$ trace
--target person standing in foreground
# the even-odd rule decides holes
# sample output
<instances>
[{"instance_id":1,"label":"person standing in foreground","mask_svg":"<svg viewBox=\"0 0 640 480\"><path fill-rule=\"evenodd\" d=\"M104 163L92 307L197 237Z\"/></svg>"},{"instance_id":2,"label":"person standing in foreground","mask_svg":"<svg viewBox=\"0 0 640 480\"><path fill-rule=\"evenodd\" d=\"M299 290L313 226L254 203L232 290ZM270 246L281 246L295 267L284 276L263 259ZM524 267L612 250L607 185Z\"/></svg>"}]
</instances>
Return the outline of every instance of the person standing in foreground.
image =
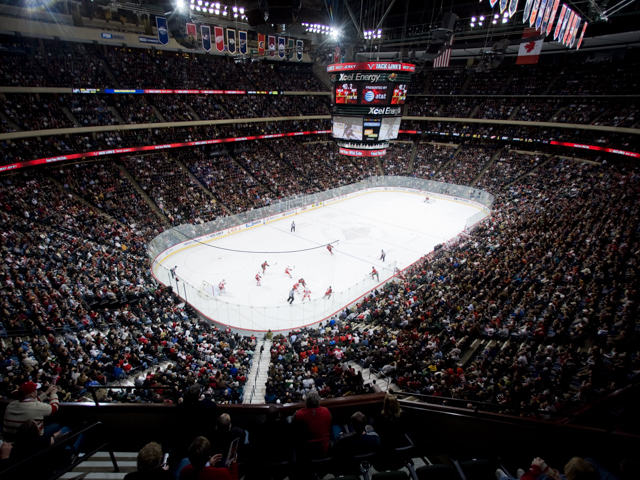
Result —
<instances>
[{"instance_id":1,"label":"person standing in foreground","mask_svg":"<svg viewBox=\"0 0 640 480\"><path fill-rule=\"evenodd\" d=\"M304 459L308 459L321 458L326 456L330 446L331 412L325 407L320 407L320 396L316 390L309 392L306 396L306 408L299 409L294 415L294 423L300 442L298 450L300 457Z\"/></svg>"},{"instance_id":2,"label":"person standing in foreground","mask_svg":"<svg viewBox=\"0 0 640 480\"><path fill-rule=\"evenodd\" d=\"M295 232L296 231L295 228L295 221L292 221L291 228L291 232Z\"/></svg>"},{"instance_id":3,"label":"person standing in foreground","mask_svg":"<svg viewBox=\"0 0 640 480\"><path fill-rule=\"evenodd\" d=\"M21 425L29 420L34 420L37 424L40 436L45 433L44 422L44 418L57 412L59 408L59 403L57 395L59 387L52 385L42 394L38 397L37 390L39 385L30 381L22 384L19 388L20 400L10 403L6 408L4 416L4 422L3 433L6 437L10 438L16 434ZM45 432L50 435L59 430L59 426L51 425L52 431ZM50 403L43 403L47 398Z\"/></svg>"}]
</instances>

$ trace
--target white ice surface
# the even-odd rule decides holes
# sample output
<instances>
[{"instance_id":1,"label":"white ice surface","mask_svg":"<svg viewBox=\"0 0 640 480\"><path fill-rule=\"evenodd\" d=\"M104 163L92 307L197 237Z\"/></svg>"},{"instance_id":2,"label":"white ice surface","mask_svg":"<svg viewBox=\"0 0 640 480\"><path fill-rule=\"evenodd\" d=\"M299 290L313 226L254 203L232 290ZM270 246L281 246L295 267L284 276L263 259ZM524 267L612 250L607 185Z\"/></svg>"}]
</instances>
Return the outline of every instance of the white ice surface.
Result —
<instances>
[{"instance_id":1,"label":"white ice surface","mask_svg":"<svg viewBox=\"0 0 640 480\"><path fill-rule=\"evenodd\" d=\"M177 277L201 291L203 279L215 285L225 278L227 292L214 300L187 287L186 297L201 313L215 321L243 330L288 330L318 322L340 310L370 289L392 276L394 265L403 269L431 251L436 244L442 243L463 231L467 219L478 212L478 208L452 200L437 199L435 203L425 203L422 195L400 192L370 192L310 211L186 248L167 257L154 273L165 284L170 282L167 270L177 265ZM286 301L294 280L303 277L311 291L311 300L302 305L302 295L296 295L292 306ZM255 276L264 260L270 263L259 287L256 283ZM380 282L373 281L369 275L374 265L380 273ZM330 285L335 293L330 300L322 298ZM292 280L284 273L286 266L294 267ZM334 257L323 246L329 243L334 243ZM386 263L379 260L382 248L386 253ZM296 222L296 233L290 232L291 220ZM297 253L272 253L318 248ZM179 286L180 295L185 297L183 284ZM224 249L241 250L254 253L232 252Z\"/></svg>"}]
</instances>

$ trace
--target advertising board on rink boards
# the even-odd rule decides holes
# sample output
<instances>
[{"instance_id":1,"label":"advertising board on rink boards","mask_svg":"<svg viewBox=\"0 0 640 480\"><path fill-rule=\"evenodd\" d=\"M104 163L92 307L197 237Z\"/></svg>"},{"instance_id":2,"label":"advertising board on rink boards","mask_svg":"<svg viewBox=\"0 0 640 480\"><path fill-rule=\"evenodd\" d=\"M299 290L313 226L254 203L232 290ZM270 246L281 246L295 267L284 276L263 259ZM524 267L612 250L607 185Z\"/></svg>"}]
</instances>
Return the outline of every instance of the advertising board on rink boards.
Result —
<instances>
[{"instance_id":1,"label":"advertising board on rink boards","mask_svg":"<svg viewBox=\"0 0 640 480\"><path fill-rule=\"evenodd\" d=\"M227 235L234 234L240 231L266 224L325 206L353 197L372 192L405 192L422 195L427 195L432 198L466 203L487 212L486 206L472 200L403 187L388 186L390 187L372 187L341 195L312 204L307 205L293 209L247 223L225 229L180 243L171 247L164 251L156 257L155 262L160 263L169 256L174 253L197 244L201 244L216 238L221 238Z\"/></svg>"}]
</instances>

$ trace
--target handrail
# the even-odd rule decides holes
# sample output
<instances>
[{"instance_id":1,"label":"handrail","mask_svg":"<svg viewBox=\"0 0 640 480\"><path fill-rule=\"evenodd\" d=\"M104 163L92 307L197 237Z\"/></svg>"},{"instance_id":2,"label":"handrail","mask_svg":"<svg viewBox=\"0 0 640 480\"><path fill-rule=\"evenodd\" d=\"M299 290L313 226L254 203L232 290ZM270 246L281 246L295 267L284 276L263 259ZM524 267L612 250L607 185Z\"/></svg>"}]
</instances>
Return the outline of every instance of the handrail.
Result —
<instances>
[{"instance_id":1,"label":"handrail","mask_svg":"<svg viewBox=\"0 0 640 480\"><path fill-rule=\"evenodd\" d=\"M33 465L42 467L44 462L38 462L38 460L45 459L54 452L62 450L76 442L80 436L90 433L89 432L93 433L103 425L101 421L97 421L67 435L61 440L50 446L14 464L0 472L3 479L20 478L24 478L26 472L33 473ZM99 445L95 446L88 451L85 451L83 456L79 456L76 451L71 457L72 461L60 470L55 471L47 478L50 480L55 480L76 467L107 446L108 442L99 443ZM119 468L112 450L108 449L114 468L114 472L119 472ZM30 467L25 469L28 464ZM95 438L99 438L97 434Z\"/></svg>"}]
</instances>

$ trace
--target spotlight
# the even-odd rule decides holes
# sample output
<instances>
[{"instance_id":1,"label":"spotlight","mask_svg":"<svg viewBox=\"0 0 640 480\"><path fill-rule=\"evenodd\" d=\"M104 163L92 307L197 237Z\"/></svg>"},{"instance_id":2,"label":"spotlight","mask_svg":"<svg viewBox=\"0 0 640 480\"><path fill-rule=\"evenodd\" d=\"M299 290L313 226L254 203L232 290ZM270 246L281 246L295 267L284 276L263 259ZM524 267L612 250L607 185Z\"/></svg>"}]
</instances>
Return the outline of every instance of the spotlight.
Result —
<instances>
[{"instance_id":1,"label":"spotlight","mask_svg":"<svg viewBox=\"0 0 640 480\"><path fill-rule=\"evenodd\" d=\"M499 14L495 14L494 17L494 19L498 19L499 18Z\"/></svg>"},{"instance_id":2,"label":"spotlight","mask_svg":"<svg viewBox=\"0 0 640 480\"><path fill-rule=\"evenodd\" d=\"M504 12L503 16L504 18L508 18L509 16L508 10L507 12Z\"/></svg>"},{"instance_id":3,"label":"spotlight","mask_svg":"<svg viewBox=\"0 0 640 480\"><path fill-rule=\"evenodd\" d=\"M240 9L239 7L239 11L242 15L243 13L244 15L245 9L241 7Z\"/></svg>"},{"instance_id":4,"label":"spotlight","mask_svg":"<svg viewBox=\"0 0 640 480\"><path fill-rule=\"evenodd\" d=\"M494 19L492 22L492 24L497 24L497 20Z\"/></svg>"},{"instance_id":5,"label":"spotlight","mask_svg":"<svg viewBox=\"0 0 640 480\"><path fill-rule=\"evenodd\" d=\"M475 27L475 23L473 22L471 22L470 25L472 28Z\"/></svg>"},{"instance_id":6,"label":"spotlight","mask_svg":"<svg viewBox=\"0 0 640 480\"><path fill-rule=\"evenodd\" d=\"M483 25L483 22L478 22L478 25L481 26Z\"/></svg>"},{"instance_id":7,"label":"spotlight","mask_svg":"<svg viewBox=\"0 0 640 480\"><path fill-rule=\"evenodd\" d=\"M480 16L480 21L484 21L485 19L485 17L484 16Z\"/></svg>"},{"instance_id":8,"label":"spotlight","mask_svg":"<svg viewBox=\"0 0 640 480\"><path fill-rule=\"evenodd\" d=\"M476 22L476 17L472 17L471 20L471 22Z\"/></svg>"},{"instance_id":9,"label":"spotlight","mask_svg":"<svg viewBox=\"0 0 640 480\"><path fill-rule=\"evenodd\" d=\"M506 24L508 22L508 18L503 18L502 21L503 24Z\"/></svg>"},{"instance_id":10,"label":"spotlight","mask_svg":"<svg viewBox=\"0 0 640 480\"><path fill-rule=\"evenodd\" d=\"M232 9L234 13L238 11L238 10L237 6L233 6L233 7Z\"/></svg>"}]
</instances>

